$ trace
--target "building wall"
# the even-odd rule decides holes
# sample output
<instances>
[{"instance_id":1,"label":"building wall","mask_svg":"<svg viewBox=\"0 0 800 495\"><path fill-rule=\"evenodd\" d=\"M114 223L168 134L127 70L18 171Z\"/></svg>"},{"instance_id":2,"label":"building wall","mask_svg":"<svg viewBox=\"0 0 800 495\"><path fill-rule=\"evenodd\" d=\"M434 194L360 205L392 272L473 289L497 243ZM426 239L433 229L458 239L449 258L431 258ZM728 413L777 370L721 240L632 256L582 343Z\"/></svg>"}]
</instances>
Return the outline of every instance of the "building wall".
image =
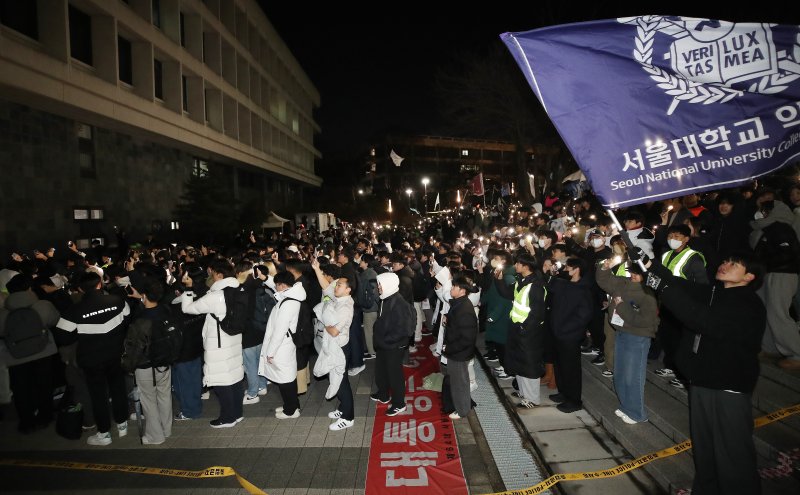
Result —
<instances>
[{"instance_id":1,"label":"building wall","mask_svg":"<svg viewBox=\"0 0 800 495\"><path fill-rule=\"evenodd\" d=\"M114 227L126 230L132 240L140 240L160 224L162 229L158 236L165 240L180 239L181 231L171 231L171 222L175 221L174 210L179 203L185 184L193 171L196 155L143 138L98 127L92 128L95 177L82 176L79 142L76 130L80 122L18 104L0 100L0 249L43 249L50 245L63 249L67 240L103 237L111 244L115 241ZM284 177L267 177L256 168L244 172L253 175L251 184L238 184L240 170L218 163L209 163L210 167L222 167L224 180L241 202L253 201L267 212L271 209L282 211L300 210L301 189ZM103 220L76 221L73 217L74 208L103 209Z\"/></svg>"}]
</instances>

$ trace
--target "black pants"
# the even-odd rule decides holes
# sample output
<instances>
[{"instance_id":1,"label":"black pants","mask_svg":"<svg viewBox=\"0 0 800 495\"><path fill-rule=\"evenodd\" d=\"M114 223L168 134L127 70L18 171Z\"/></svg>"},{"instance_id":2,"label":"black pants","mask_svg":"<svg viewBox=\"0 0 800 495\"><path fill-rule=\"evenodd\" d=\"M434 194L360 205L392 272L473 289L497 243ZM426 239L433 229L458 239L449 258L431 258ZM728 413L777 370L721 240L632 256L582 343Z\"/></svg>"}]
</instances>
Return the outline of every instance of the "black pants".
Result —
<instances>
[{"instance_id":1,"label":"black pants","mask_svg":"<svg viewBox=\"0 0 800 495\"><path fill-rule=\"evenodd\" d=\"M127 421L128 411L127 391L125 381L125 375L120 365L120 359L118 358L101 364L83 367L84 373L92 404L92 408L98 431L104 433L109 432L111 417L109 413L108 405L110 396L114 421L118 424Z\"/></svg>"},{"instance_id":2,"label":"black pants","mask_svg":"<svg viewBox=\"0 0 800 495\"><path fill-rule=\"evenodd\" d=\"M341 418L352 421L354 418L354 403L352 390L347 372L345 372L336 397L339 401L338 409L342 414ZM342 350L346 358L346 363L345 370L349 369L351 360L350 358L351 352L350 343L349 343L343 347ZM363 360L363 353L362 355L362 362Z\"/></svg>"},{"instance_id":3,"label":"black pants","mask_svg":"<svg viewBox=\"0 0 800 495\"><path fill-rule=\"evenodd\" d=\"M376 349L375 377L377 389L377 396L382 400L388 399L391 390L392 407L399 408L405 407L405 386L402 363L405 348L382 350Z\"/></svg>"},{"instance_id":4,"label":"black pants","mask_svg":"<svg viewBox=\"0 0 800 495\"><path fill-rule=\"evenodd\" d=\"M601 307L598 303L593 309L592 318L589 324L589 328L588 328L591 338L591 347L598 347L602 353L605 341L604 322L606 314L605 310L601 309Z\"/></svg>"},{"instance_id":5,"label":"black pants","mask_svg":"<svg viewBox=\"0 0 800 495\"><path fill-rule=\"evenodd\" d=\"M366 347L363 326L363 315L362 311L359 307L355 307L352 321L349 330L349 341L348 345L342 348L345 354L347 361L347 369L359 367L364 364L364 354L367 348Z\"/></svg>"},{"instance_id":6,"label":"black pants","mask_svg":"<svg viewBox=\"0 0 800 495\"><path fill-rule=\"evenodd\" d=\"M660 314L661 318L659 326L655 340L659 341L664 353L663 362L664 367L673 370L678 378L682 381L686 381L684 373L680 368L677 361L677 357L682 335L682 325L668 310L662 309Z\"/></svg>"},{"instance_id":7,"label":"black pants","mask_svg":"<svg viewBox=\"0 0 800 495\"><path fill-rule=\"evenodd\" d=\"M751 405L751 396L747 394L740 394L710 389L693 385L690 389L690 422L694 461L696 473L692 488L692 495L757 495L761 493L760 479L757 470L755 449L752 435L754 426Z\"/></svg>"},{"instance_id":8,"label":"black pants","mask_svg":"<svg viewBox=\"0 0 800 495\"><path fill-rule=\"evenodd\" d=\"M243 417L243 387L241 381L231 385L221 386L214 386L213 389L217 397L220 404L219 420L225 423L231 423L235 421L239 418Z\"/></svg>"},{"instance_id":9,"label":"black pants","mask_svg":"<svg viewBox=\"0 0 800 495\"><path fill-rule=\"evenodd\" d=\"M52 386L52 371L53 355L47 357L9 367L8 370L11 390L13 394L13 400L18 416L20 429L28 429L38 424L43 426L52 421L53 413Z\"/></svg>"},{"instance_id":10,"label":"black pants","mask_svg":"<svg viewBox=\"0 0 800 495\"><path fill-rule=\"evenodd\" d=\"M505 344L496 343L493 343L493 344L495 348L495 352L497 357L499 361L499 365L504 368L505 358Z\"/></svg>"},{"instance_id":11,"label":"black pants","mask_svg":"<svg viewBox=\"0 0 800 495\"><path fill-rule=\"evenodd\" d=\"M556 352L554 367L556 382L559 392L566 398L568 402L580 405L582 403L581 398L582 388L581 353L580 355L581 340L562 340L554 337Z\"/></svg>"},{"instance_id":12,"label":"black pants","mask_svg":"<svg viewBox=\"0 0 800 495\"><path fill-rule=\"evenodd\" d=\"M283 403L283 413L290 416L299 408L297 380L295 379L290 382L281 384L277 384Z\"/></svg>"}]
</instances>

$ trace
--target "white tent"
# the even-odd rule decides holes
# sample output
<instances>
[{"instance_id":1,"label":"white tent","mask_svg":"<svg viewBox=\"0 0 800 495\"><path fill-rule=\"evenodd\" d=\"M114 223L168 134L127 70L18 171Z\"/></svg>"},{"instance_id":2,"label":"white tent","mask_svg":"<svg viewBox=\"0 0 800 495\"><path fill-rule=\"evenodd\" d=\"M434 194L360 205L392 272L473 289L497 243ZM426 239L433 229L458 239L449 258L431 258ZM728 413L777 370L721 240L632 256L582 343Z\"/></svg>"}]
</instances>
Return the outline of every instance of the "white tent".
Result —
<instances>
[{"instance_id":1,"label":"white tent","mask_svg":"<svg viewBox=\"0 0 800 495\"><path fill-rule=\"evenodd\" d=\"M585 176L581 170L579 170L565 177L562 181L562 183L564 183L572 181L586 181L586 177Z\"/></svg>"},{"instance_id":2,"label":"white tent","mask_svg":"<svg viewBox=\"0 0 800 495\"><path fill-rule=\"evenodd\" d=\"M266 220L262 223L261 227L265 229L270 228L282 228L284 223L288 222L291 220L278 216L274 211L270 211L270 212Z\"/></svg>"}]
</instances>

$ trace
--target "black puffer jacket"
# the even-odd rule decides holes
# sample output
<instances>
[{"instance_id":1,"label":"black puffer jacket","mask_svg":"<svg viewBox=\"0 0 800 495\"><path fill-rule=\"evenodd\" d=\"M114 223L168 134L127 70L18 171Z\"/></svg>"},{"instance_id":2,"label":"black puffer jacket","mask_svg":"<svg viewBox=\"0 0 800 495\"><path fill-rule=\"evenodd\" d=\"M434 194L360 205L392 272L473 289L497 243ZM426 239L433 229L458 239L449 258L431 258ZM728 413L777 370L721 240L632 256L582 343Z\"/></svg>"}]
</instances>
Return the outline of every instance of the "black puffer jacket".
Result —
<instances>
[{"instance_id":1,"label":"black puffer jacket","mask_svg":"<svg viewBox=\"0 0 800 495\"><path fill-rule=\"evenodd\" d=\"M389 350L403 348L408 346L409 336L413 334L416 320L416 316L413 307L397 292L382 300L379 305L378 316L373 329L374 348L382 350Z\"/></svg>"},{"instance_id":2,"label":"black puffer jacket","mask_svg":"<svg viewBox=\"0 0 800 495\"><path fill-rule=\"evenodd\" d=\"M584 277L575 282L553 277L548 286L552 294L551 300L550 327L555 338L562 341L569 341L582 340L585 336L587 327L593 316L592 287L596 284L588 277Z\"/></svg>"},{"instance_id":3,"label":"black puffer jacket","mask_svg":"<svg viewBox=\"0 0 800 495\"><path fill-rule=\"evenodd\" d=\"M451 305L446 317L446 323L443 349L442 354L447 358L456 361L468 361L475 356L475 347L478 331L478 320L472 303L467 296L455 299L451 300Z\"/></svg>"},{"instance_id":4,"label":"black puffer jacket","mask_svg":"<svg viewBox=\"0 0 800 495\"><path fill-rule=\"evenodd\" d=\"M532 286L529 293L530 312L526 320L520 323L511 322L506 343L505 370L507 374L534 379L544 376L544 356L545 338L547 329L545 293L543 276L539 274L532 274L516 282L520 289L529 284ZM510 286L499 280L494 280L498 291L503 297L513 300L514 286Z\"/></svg>"}]
</instances>

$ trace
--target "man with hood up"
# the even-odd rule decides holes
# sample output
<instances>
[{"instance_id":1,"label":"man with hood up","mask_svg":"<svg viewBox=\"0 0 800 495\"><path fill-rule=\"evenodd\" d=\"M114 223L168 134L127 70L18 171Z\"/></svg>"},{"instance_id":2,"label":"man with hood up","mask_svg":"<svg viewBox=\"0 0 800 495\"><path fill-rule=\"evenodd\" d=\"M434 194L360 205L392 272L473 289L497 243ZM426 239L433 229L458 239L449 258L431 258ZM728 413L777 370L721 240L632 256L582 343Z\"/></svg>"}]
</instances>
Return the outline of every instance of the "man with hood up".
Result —
<instances>
[{"instance_id":1,"label":"man with hood up","mask_svg":"<svg viewBox=\"0 0 800 495\"><path fill-rule=\"evenodd\" d=\"M391 404L384 414L394 416L405 411L405 388L402 365L403 357L409 342L409 335L413 334L415 323L415 313L413 307L399 293L400 280L395 273L382 273L377 276L378 289L380 300L377 319L374 326L374 345L376 352L375 376L377 391L369 397L373 400L382 404Z\"/></svg>"}]
</instances>

